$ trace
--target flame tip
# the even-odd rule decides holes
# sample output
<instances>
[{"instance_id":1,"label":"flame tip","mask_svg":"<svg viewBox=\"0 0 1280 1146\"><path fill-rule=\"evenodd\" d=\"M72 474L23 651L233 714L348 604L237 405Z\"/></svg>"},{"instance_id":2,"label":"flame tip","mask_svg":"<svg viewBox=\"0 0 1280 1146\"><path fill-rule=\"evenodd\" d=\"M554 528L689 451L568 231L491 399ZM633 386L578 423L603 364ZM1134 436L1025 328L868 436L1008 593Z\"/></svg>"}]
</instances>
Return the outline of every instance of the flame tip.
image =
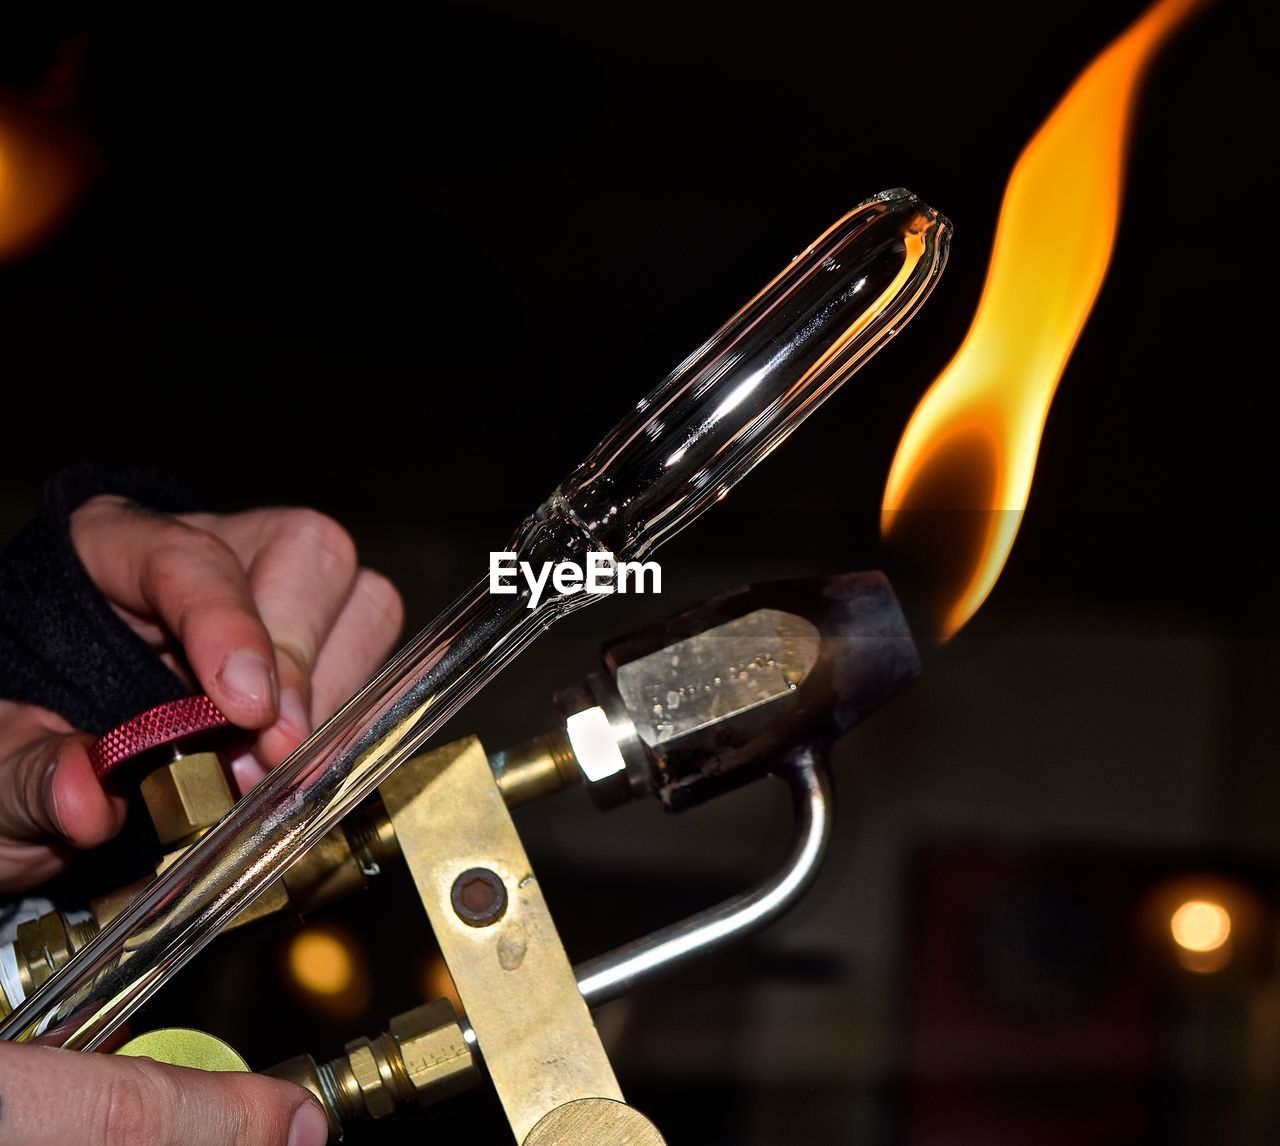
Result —
<instances>
[{"instance_id":1,"label":"flame tip","mask_svg":"<svg viewBox=\"0 0 1280 1146\"><path fill-rule=\"evenodd\" d=\"M962 344L916 406L893 459L882 502L881 535L922 547L928 564L956 580L935 587L950 597L940 609L940 628L946 640L965 624L989 594L1006 563L1029 496L1041 437L1052 398L1108 272L1122 201L1127 135L1144 68L1177 26L1202 5L1201 0L1157 0L1129 28L1100 51L1077 78L1027 144L1008 178L982 296ZM954 535L938 536L939 511L954 521L981 521L981 535L952 546ZM950 230L947 220L921 203L921 212ZM918 529L907 530L905 510L917 510ZM900 187L877 198L899 198L913 195Z\"/></svg>"}]
</instances>

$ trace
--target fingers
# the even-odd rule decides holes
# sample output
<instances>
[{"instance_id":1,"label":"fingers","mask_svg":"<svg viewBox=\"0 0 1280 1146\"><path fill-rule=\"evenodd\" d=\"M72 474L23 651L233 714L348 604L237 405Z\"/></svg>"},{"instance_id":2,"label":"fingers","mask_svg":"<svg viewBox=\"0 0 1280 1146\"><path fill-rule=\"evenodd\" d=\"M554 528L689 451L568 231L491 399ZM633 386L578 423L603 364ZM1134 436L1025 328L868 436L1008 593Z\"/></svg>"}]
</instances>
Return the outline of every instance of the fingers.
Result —
<instances>
[{"instance_id":1,"label":"fingers","mask_svg":"<svg viewBox=\"0 0 1280 1146\"><path fill-rule=\"evenodd\" d=\"M172 518L149 513L119 498L101 497L86 503L72 517L72 538L90 576L139 632L158 638L166 629L178 638L202 686L235 723L262 731L253 752L232 764L241 787L247 787L296 748L318 721L333 712L381 664L399 635L404 616L398 593L384 577L358 567L354 542L340 525L317 511L295 508L260 510L227 516L195 514Z\"/></svg>"},{"instance_id":2,"label":"fingers","mask_svg":"<svg viewBox=\"0 0 1280 1146\"><path fill-rule=\"evenodd\" d=\"M325 1115L310 1094L289 1082L251 1074L207 1072L163 1065L150 1060L6 1043L0 1045L0 1146L66 1146L227 1146L322 1146L328 1140Z\"/></svg>"},{"instance_id":3,"label":"fingers","mask_svg":"<svg viewBox=\"0 0 1280 1146\"><path fill-rule=\"evenodd\" d=\"M402 632L404 612L400 594L385 576L364 568L358 574L354 586L315 661L315 668L309 684L311 700L309 726L317 726L335 712L383 664ZM262 736L256 754L246 753L231 764L241 793L247 791L265 775L264 763L272 768L297 746L303 737L281 732L287 716L282 698L280 722Z\"/></svg>"},{"instance_id":4,"label":"fingers","mask_svg":"<svg viewBox=\"0 0 1280 1146\"><path fill-rule=\"evenodd\" d=\"M358 569L355 544L347 532L331 518L310 509L269 510L270 531L251 563L250 583L255 603L275 646L280 695L278 719L260 738L257 755L268 764L280 762L311 730L312 676L320 651L353 591Z\"/></svg>"},{"instance_id":5,"label":"fingers","mask_svg":"<svg viewBox=\"0 0 1280 1146\"><path fill-rule=\"evenodd\" d=\"M384 576L358 568L355 544L341 525L315 510L290 508L257 511L223 518L197 514L187 519L219 533L250 569L249 577L255 603L274 641L281 690L278 720L263 732L252 755L247 754L232 764L243 790L265 774L262 765L274 766L378 668L399 635L404 613L398 593Z\"/></svg>"},{"instance_id":6,"label":"fingers","mask_svg":"<svg viewBox=\"0 0 1280 1146\"><path fill-rule=\"evenodd\" d=\"M404 609L400 594L389 580L375 571L365 569L360 571L351 594L317 659L312 685L312 718L318 725L351 697L384 662L398 640L404 624Z\"/></svg>"},{"instance_id":7,"label":"fingers","mask_svg":"<svg viewBox=\"0 0 1280 1146\"><path fill-rule=\"evenodd\" d=\"M253 598L239 558L228 545L210 532L176 518L149 513L120 498L98 496L72 514L72 541L90 577L116 606L140 618L155 617L178 639L201 686L232 721L247 728L262 728L274 722L277 700L274 650Z\"/></svg>"},{"instance_id":8,"label":"fingers","mask_svg":"<svg viewBox=\"0 0 1280 1146\"><path fill-rule=\"evenodd\" d=\"M31 706L0 702L0 724L4 725L0 745L0 890L11 891L32 886L58 873L68 862L73 850L95 846L114 836L122 826L127 809L124 798L106 794L92 769L87 750L93 739L87 735L66 733L57 718Z\"/></svg>"}]
</instances>

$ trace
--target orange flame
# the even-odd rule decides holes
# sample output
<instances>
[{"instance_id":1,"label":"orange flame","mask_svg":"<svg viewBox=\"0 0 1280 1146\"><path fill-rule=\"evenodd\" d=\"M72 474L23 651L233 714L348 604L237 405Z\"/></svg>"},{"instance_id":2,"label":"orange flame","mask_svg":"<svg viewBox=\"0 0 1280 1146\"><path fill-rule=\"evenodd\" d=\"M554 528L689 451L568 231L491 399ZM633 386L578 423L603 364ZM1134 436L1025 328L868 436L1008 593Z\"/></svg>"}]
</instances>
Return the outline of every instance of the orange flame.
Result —
<instances>
[{"instance_id":1,"label":"orange flame","mask_svg":"<svg viewBox=\"0 0 1280 1146\"><path fill-rule=\"evenodd\" d=\"M981 524L957 579L960 587L940 611L942 637L952 637L986 599L1008 558L1028 497L1040 440L1054 392L1105 278L1114 244L1122 196L1127 137L1145 67L1172 33L1202 0L1160 0L1089 64L1022 152L1006 186L985 286L974 319L961 347L915 409L892 463L882 506L882 533L889 538L913 511L969 510Z\"/></svg>"}]
</instances>

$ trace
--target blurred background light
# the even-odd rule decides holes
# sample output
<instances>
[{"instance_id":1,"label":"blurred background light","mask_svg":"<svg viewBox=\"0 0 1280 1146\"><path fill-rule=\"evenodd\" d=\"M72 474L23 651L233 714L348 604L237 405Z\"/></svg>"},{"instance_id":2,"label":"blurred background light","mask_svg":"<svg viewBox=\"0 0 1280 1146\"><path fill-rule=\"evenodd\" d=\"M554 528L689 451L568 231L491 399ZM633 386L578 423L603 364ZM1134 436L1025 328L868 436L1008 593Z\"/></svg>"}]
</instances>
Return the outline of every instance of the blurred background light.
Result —
<instances>
[{"instance_id":1,"label":"blurred background light","mask_svg":"<svg viewBox=\"0 0 1280 1146\"><path fill-rule=\"evenodd\" d=\"M334 927L308 926L291 938L286 951L284 973L289 984L305 1003L317 1009L339 1016L357 1015L366 1007L371 993L371 985L364 952L351 934Z\"/></svg>"},{"instance_id":2,"label":"blurred background light","mask_svg":"<svg viewBox=\"0 0 1280 1146\"><path fill-rule=\"evenodd\" d=\"M1187 951L1197 953L1213 952L1223 947L1231 935L1231 917L1225 906L1210 900L1189 900L1177 907L1170 918L1170 928L1175 944Z\"/></svg>"}]
</instances>

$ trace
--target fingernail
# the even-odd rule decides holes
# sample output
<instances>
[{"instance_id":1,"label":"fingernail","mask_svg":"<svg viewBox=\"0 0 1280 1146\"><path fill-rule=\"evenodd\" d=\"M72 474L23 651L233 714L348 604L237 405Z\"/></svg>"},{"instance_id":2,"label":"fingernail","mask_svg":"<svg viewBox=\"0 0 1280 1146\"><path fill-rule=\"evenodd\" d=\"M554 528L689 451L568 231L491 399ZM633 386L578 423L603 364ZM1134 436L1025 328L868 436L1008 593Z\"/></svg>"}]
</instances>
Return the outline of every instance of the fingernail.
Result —
<instances>
[{"instance_id":1,"label":"fingernail","mask_svg":"<svg viewBox=\"0 0 1280 1146\"><path fill-rule=\"evenodd\" d=\"M266 770L252 753L245 753L235 758L231 763L231 769L241 794L246 793L266 775Z\"/></svg>"},{"instance_id":2,"label":"fingernail","mask_svg":"<svg viewBox=\"0 0 1280 1146\"><path fill-rule=\"evenodd\" d=\"M260 655L250 650L240 650L229 655L218 674L218 679L225 688L251 707L266 708L274 705L274 688L270 667Z\"/></svg>"},{"instance_id":3,"label":"fingernail","mask_svg":"<svg viewBox=\"0 0 1280 1146\"><path fill-rule=\"evenodd\" d=\"M279 708L279 720L288 725L301 737L305 737L310 731L310 721L307 708L300 694L292 689L284 689L281 694Z\"/></svg>"},{"instance_id":4,"label":"fingernail","mask_svg":"<svg viewBox=\"0 0 1280 1146\"><path fill-rule=\"evenodd\" d=\"M306 1101L298 1108L293 1117L290 1127L287 1146L325 1146L330 1135L326 1116L314 1101Z\"/></svg>"}]
</instances>

